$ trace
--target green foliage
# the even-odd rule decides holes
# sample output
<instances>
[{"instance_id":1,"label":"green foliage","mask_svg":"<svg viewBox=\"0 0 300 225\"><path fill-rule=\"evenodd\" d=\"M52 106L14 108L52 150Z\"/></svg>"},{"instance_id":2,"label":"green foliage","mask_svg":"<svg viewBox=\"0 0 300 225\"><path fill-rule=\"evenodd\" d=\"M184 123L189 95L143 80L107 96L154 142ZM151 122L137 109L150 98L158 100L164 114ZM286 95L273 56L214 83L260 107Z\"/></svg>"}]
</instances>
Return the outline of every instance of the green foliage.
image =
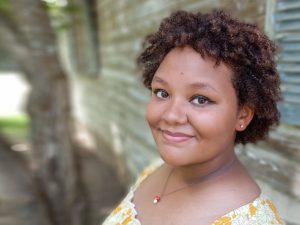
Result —
<instances>
[{"instance_id":1,"label":"green foliage","mask_svg":"<svg viewBox=\"0 0 300 225\"><path fill-rule=\"evenodd\" d=\"M23 115L21 116L10 116L0 117L0 132L2 133L10 139L13 140L24 140L28 139L29 125L29 119L27 116Z\"/></svg>"},{"instance_id":2,"label":"green foliage","mask_svg":"<svg viewBox=\"0 0 300 225\"><path fill-rule=\"evenodd\" d=\"M10 2L9 4L9 0L0 0L0 13L8 13L12 12L12 8Z\"/></svg>"},{"instance_id":3,"label":"green foliage","mask_svg":"<svg viewBox=\"0 0 300 225\"><path fill-rule=\"evenodd\" d=\"M51 2L50 4L48 1L47 6L48 10L51 16L52 21L54 28L58 31L64 31L70 29L72 24L72 17L75 15L80 13L81 12L81 8L78 6L74 4L60 5L55 2Z\"/></svg>"},{"instance_id":4,"label":"green foliage","mask_svg":"<svg viewBox=\"0 0 300 225\"><path fill-rule=\"evenodd\" d=\"M80 7L76 5L72 4L68 4L64 6L61 6L55 3L47 3L48 10L51 12L53 12L58 13L56 12L67 14L75 14L80 12Z\"/></svg>"},{"instance_id":5,"label":"green foliage","mask_svg":"<svg viewBox=\"0 0 300 225\"><path fill-rule=\"evenodd\" d=\"M0 19L2 22L5 21L9 21L10 24L14 22L15 20L14 14L13 12L13 8L9 0L0 0Z\"/></svg>"}]
</instances>

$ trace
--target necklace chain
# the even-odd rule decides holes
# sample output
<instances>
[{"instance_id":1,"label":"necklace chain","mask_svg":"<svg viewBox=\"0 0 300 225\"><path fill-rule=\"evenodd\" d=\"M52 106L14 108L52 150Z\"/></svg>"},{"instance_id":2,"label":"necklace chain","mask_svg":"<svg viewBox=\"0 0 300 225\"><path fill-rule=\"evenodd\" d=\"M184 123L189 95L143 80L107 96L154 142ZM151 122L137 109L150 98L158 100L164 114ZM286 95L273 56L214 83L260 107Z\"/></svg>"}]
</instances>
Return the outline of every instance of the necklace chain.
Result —
<instances>
[{"instance_id":1,"label":"necklace chain","mask_svg":"<svg viewBox=\"0 0 300 225\"><path fill-rule=\"evenodd\" d=\"M160 195L156 195L153 200L154 205L155 204L159 203L162 198L180 191L185 189L189 187L202 181L203 181L209 177L216 176L222 172L224 172L229 168L230 168L233 163L235 162L235 157L231 162L224 166L223 169L219 169L215 170L208 174L197 178L191 182L176 189L167 193L165 193L167 187L169 182L169 180L174 172L175 172L175 167L173 167L168 176L164 184L162 191L161 191Z\"/></svg>"}]
</instances>

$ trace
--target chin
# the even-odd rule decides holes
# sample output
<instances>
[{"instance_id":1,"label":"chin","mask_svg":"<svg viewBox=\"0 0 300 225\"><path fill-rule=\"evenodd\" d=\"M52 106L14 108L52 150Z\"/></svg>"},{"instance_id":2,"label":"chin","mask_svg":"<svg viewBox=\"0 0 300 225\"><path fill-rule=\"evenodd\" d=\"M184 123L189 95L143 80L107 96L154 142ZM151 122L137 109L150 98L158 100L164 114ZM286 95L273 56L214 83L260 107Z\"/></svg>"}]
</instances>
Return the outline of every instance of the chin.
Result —
<instances>
[{"instance_id":1,"label":"chin","mask_svg":"<svg viewBox=\"0 0 300 225\"><path fill-rule=\"evenodd\" d=\"M179 152L180 150L172 148L173 147L164 147L159 149L160 156L164 162L170 165L175 166L182 166L191 164L194 162L188 162L188 160L183 157L182 152Z\"/></svg>"}]
</instances>

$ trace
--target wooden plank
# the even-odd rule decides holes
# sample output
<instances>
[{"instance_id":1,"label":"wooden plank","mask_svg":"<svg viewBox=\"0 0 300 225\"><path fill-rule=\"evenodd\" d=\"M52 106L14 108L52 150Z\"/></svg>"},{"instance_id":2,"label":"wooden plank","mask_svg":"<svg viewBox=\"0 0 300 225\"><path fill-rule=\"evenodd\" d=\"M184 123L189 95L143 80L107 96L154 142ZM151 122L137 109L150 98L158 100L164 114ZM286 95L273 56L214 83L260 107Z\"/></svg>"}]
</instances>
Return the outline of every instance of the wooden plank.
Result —
<instances>
[{"instance_id":1,"label":"wooden plank","mask_svg":"<svg viewBox=\"0 0 300 225\"><path fill-rule=\"evenodd\" d=\"M287 11L289 12L280 13L276 13L275 16L275 21L278 22L298 20L300 19L300 13L296 11L297 12L293 12Z\"/></svg>"},{"instance_id":2,"label":"wooden plank","mask_svg":"<svg viewBox=\"0 0 300 225\"><path fill-rule=\"evenodd\" d=\"M294 95L296 94L283 93L283 98L285 102L286 103L291 104L291 107L296 104L299 105L300 105L300 96L298 94Z\"/></svg>"},{"instance_id":3,"label":"wooden plank","mask_svg":"<svg viewBox=\"0 0 300 225\"><path fill-rule=\"evenodd\" d=\"M300 73L300 64L281 64L279 60L278 69L281 73L282 72Z\"/></svg>"},{"instance_id":4,"label":"wooden plank","mask_svg":"<svg viewBox=\"0 0 300 225\"><path fill-rule=\"evenodd\" d=\"M282 33L275 35L275 39L279 41L284 44L286 43L290 43L291 44L299 42L298 44L300 45L300 30L299 33L295 33L292 35L291 35L288 33Z\"/></svg>"},{"instance_id":5,"label":"wooden plank","mask_svg":"<svg viewBox=\"0 0 300 225\"><path fill-rule=\"evenodd\" d=\"M300 75L298 74L286 73L282 72L281 75L281 79L283 83L293 83L299 85L300 85Z\"/></svg>"},{"instance_id":6,"label":"wooden plank","mask_svg":"<svg viewBox=\"0 0 300 225\"><path fill-rule=\"evenodd\" d=\"M279 105L279 110L282 112L281 117L281 121L285 122L289 124L298 125L300 125L300 118L299 114L300 110L300 105L292 104L284 102L280 104Z\"/></svg>"},{"instance_id":7,"label":"wooden plank","mask_svg":"<svg viewBox=\"0 0 300 225\"><path fill-rule=\"evenodd\" d=\"M294 63L295 61L295 63L298 62L300 63L300 51L295 51L297 52L283 52L280 56L280 57L279 61L282 62Z\"/></svg>"},{"instance_id":8,"label":"wooden plank","mask_svg":"<svg viewBox=\"0 0 300 225\"><path fill-rule=\"evenodd\" d=\"M277 11L284 11L291 10L300 9L300 1L278 1L277 6Z\"/></svg>"},{"instance_id":9,"label":"wooden plank","mask_svg":"<svg viewBox=\"0 0 300 225\"><path fill-rule=\"evenodd\" d=\"M275 32L299 32L299 23L300 25L299 21L295 20L291 21L278 23L276 24L274 30L275 28Z\"/></svg>"},{"instance_id":10,"label":"wooden plank","mask_svg":"<svg viewBox=\"0 0 300 225\"><path fill-rule=\"evenodd\" d=\"M279 42L279 45L283 53L286 52L293 52L300 51L300 43L283 43Z\"/></svg>"},{"instance_id":11,"label":"wooden plank","mask_svg":"<svg viewBox=\"0 0 300 225\"><path fill-rule=\"evenodd\" d=\"M300 97L300 85L298 84L294 84L284 83L286 84L282 84L282 88L285 93L299 94L299 99Z\"/></svg>"}]
</instances>

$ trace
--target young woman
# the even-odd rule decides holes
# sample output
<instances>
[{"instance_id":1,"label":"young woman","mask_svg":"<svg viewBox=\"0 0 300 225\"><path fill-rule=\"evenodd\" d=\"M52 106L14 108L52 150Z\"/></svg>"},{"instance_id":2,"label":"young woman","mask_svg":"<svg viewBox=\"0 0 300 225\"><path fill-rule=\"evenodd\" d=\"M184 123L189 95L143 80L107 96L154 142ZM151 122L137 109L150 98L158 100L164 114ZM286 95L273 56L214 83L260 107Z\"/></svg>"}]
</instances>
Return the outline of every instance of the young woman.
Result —
<instances>
[{"instance_id":1,"label":"young woman","mask_svg":"<svg viewBox=\"0 0 300 225\"><path fill-rule=\"evenodd\" d=\"M280 99L279 78L274 60L276 46L255 26L238 21L222 11L217 11L207 14L178 11L162 21L159 30L146 38L146 47L138 59L139 64L143 70L144 85L152 91L152 96L147 108L147 119L163 162L155 163L144 171L127 196L105 221L104 225L126 224L131 225L172 225L222 225L260 225L283 224L272 202L262 194L260 189L236 157L233 146L238 143L244 144L264 139L271 126L278 123L279 115L276 104Z\"/></svg>"}]
</instances>

